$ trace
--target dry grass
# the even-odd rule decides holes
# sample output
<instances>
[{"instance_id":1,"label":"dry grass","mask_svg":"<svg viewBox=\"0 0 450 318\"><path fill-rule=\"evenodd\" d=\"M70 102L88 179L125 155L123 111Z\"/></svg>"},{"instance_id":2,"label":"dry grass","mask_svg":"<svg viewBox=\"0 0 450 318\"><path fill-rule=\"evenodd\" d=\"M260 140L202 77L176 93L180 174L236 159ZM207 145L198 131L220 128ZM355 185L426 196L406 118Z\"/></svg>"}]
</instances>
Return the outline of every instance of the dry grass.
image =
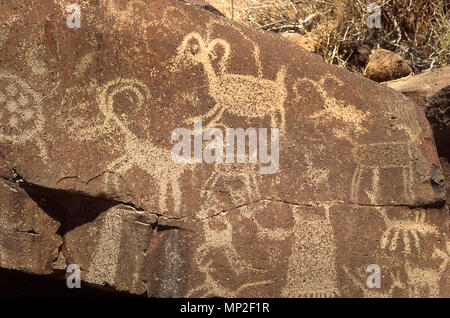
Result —
<instances>
[{"instance_id":1,"label":"dry grass","mask_svg":"<svg viewBox=\"0 0 450 318\"><path fill-rule=\"evenodd\" d=\"M314 45L316 53L320 55L329 63L349 68L354 71L362 71L366 60L365 56L368 51L378 48L383 48L396 52L405 58L416 72L442 65L448 65L450 60L450 2L446 0L374 0L302 0L210 0L212 4L218 6L229 17L255 27L276 32L297 32L308 37ZM366 20L369 15L367 8L370 3L377 3L382 9L382 29L369 29Z\"/></svg>"}]
</instances>

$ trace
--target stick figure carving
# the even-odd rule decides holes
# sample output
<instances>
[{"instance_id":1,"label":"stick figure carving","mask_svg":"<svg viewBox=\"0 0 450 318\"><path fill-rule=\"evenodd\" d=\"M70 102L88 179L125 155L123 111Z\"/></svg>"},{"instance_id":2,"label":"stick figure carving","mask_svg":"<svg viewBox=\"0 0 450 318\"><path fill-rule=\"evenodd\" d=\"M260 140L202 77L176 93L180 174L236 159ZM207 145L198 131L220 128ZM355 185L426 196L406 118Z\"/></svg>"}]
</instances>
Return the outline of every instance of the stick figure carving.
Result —
<instances>
[{"instance_id":1,"label":"stick figure carving","mask_svg":"<svg viewBox=\"0 0 450 318\"><path fill-rule=\"evenodd\" d=\"M221 39L215 39L207 43L203 39L200 34L194 32L187 35L178 49L178 58L184 57L194 64L202 64L208 79L209 85L209 92L215 101L216 105L207 113L197 117L191 118L186 122L191 123L197 120L205 120L212 118L205 129L215 126L217 122L221 119L225 111L233 115L251 118L263 118L270 115L272 128L279 128L281 136L285 130L285 114L284 105L287 95L285 84L286 70L285 66L281 67L278 73L275 81L247 75L233 74L225 73L226 67L231 51L229 43ZM212 64L211 57L216 46L220 46L225 50L220 62L219 72L216 72ZM277 122L277 115L281 118Z\"/></svg>"}]
</instances>

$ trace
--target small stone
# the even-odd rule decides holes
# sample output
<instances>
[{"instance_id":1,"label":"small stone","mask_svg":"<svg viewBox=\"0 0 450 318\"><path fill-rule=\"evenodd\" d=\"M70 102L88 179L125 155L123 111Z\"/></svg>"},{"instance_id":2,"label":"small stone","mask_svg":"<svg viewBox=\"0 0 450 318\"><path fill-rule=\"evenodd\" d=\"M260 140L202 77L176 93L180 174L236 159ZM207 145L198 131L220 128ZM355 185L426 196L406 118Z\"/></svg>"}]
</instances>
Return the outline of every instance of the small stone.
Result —
<instances>
[{"instance_id":1,"label":"small stone","mask_svg":"<svg viewBox=\"0 0 450 318\"><path fill-rule=\"evenodd\" d=\"M412 69L404 59L399 55L395 53L388 50L383 49L379 49L370 55L369 60L364 72L365 76L377 82L383 82L396 79L410 75L412 73Z\"/></svg>"}]
</instances>

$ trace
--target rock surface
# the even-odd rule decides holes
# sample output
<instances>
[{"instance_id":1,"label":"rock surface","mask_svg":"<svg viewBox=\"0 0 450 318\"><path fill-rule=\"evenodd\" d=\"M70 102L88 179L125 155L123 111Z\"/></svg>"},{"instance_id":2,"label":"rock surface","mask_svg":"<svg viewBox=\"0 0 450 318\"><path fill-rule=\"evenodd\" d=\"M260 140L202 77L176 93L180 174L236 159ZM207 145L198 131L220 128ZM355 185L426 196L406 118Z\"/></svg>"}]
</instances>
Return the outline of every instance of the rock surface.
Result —
<instances>
[{"instance_id":1,"label":"rock surface","mask_svg":"<svg viewBox=\"0 0 450 318\"><path fill-rule=\"evenodd\" d=\"M408 96L424 108L427 117L432 127L438 153L443 169L446 182L447 204L450 204L450 171L449 167L450 157L450 66L446 66L441 68L419 74L404 80L391 81L384 84Z\"/></svg>"},{"instance_id":2,"label":"rock surface","mask_svg":"<svg viewBox=\"0 0 450 318\"><path fill-rule=\"evenodd\" d=\"M199 296L280 297L340 296L383 297L449 296L449 227L442 173L428 122L422 109L399 93L364 78L324 63L321 58L294 46L273 34L256 31L179 1L84 1L81 9L81 28L68 28L65 1L41 0L37 1L13 0L0 2L0 200L0 266L41 274L60 270L61 263L81 265L83 281L98 286L109 286L123 291L157 297ZM194 119L204 119L204 127L280 128L278 173L260 175L261 164L177 164L171 160L172 130L182 127L192 130ZM381 289L367 289L367 265L376 264L381 268Z\"/></svg>"},{"instance_id":3,"label":"rock surface","mask_svg":"<svg viewBox=\"0 0 450 318\"><path fill-rule=\"evenodd\" d=\"M217 9L208 2L204 0L181 0L179 1L184 1L186 2L200 7L216 14L223 16L223 14Z\"/></svg>"},{"instance_id":4,"label":"rock surface","mask_svg":"<svg viewBox=\"0 0 450 318\"><path fill-rule=\"evenodd\" d=\"M281 33L280 35L292 42L305 49L310 52L314 52L314 46L312 42L306 37L300 34L296 33L292 33L284 32L286 33Z\"/></svg>"},{"instance_id":5,"label":"rock surface","mask_svg":"<svg viewBox=\"0 0 450 318\"><path fill-rule=\"evenodd\" d=\"M364 73L365 76L375 81L379 82L383 82L393 80L410 75L412 73L412 69L404 59L399 55L395 53L388 50L382 49L378 49L370 55L368 64L366 66Z\"/></svg>"}]
</instances>

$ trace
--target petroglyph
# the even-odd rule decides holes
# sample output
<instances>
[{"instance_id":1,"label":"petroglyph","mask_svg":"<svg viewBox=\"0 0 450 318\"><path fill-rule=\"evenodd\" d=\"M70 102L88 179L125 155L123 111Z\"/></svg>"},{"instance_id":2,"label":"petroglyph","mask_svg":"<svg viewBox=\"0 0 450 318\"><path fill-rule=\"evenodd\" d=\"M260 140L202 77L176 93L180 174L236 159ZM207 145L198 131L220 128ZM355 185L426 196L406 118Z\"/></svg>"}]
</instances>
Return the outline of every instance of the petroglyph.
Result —
<instances>
[{"instance_id":1,"label":"petroglyph","mask_svg":"<svg viewBox=\"0 0 450 318\"><path fill-rule=\"evenodd\" d=\"M255 62L256 69L258 78L263 78L263 74L264 74L262 65L261 60L261 54L260 50L259 45L255 42L253 37L247 34L239 27L236 24L229 20L221 19L223 20L213 20L207 24L206 29L206 34L205 41L208 42L214 38L213 34L217 26L219 26L221 30L223 28L228 28L232 30L241 36L247 43L251 44L253 48L252 51L252 56ZM228 64L221 64L226 68ZM229 63L229 58L228 61L224 61Z\"/></svg>"},{"instance_id":2,"label":"petroglyph","mask_svg":"<svg viewBox=\"0 0 450 318\"><path fill-rule=\"evenodd\" d=\"M408 285L409 297L426 297L435 298L440 297L440 290L439 283L442 273L441 269L435 270L437 269L422 268L414 266L407 260L405 264L405 269L408 279Z\"/></svg>"},{"instance_id":3,"label":"petroglyph","mask_svg":"<svg viewBox=\"0 0 450 318\"><path fill-rule=\"evenodd\" d=\"M217 208L220 204L214 194L216 186L223 183L225 188L221 188L221 191L226 191L235 207L230 209L229 211L239 208L240 218L250 218L257 225L258 237L275 240L285 239L288 233L280 229L267 229L252 217L255 211L245 206L259 200L259 188L256 169L251 167L237 168L231 165L216 165L216 170L208 180L203 188L201 196L204 201L203 207L198 216L203 220L202 227L204 237L203 242L195 251L194 259L200 270L205 276L204 282L199 286L189 291L187 296L207 296L236 297L247 288L267 284L272 284L273 280L264 280L253 282L244 282L236 289L227 288L221 282L214 278L211 266L214 260L214 254L218 253L225 257L227 263L236 275L244 274L250 272L256 273L251 263L239 254L234 245L233 236L233 226L227 217L227 211L217 212ZM222 229L213 228L213 223L219 216ZM241 188L231 187L232 182L238 182L242 184Z\"/></svg>"},{"instance_id":4,"label":"petroglyph","mask_svg":"<svg viewBox=\"0 0 450 318\"><path fill-rule=\"evenodd\" d=\"M105 118L105 122L109 125L119 128L126 138L123 147L124 154L112 162L108 166L108 171L122 175L135 166L140 168L150 175L158 183L159 189L159 207L162 213L167 211L167 196L168 187L171 187L174 204L174 212L177 217L180 211L182 194L179 181L182 175L189 166L188 164L177 163L173 163L170 150L158 147L148 140L142 140L132 133L127 126L127 123L115 113L114 107L115 99L119 94L126 94L131 100L135 100L135 105L138 109L144 106L150 99L150 94L145 84L137 80L131 79L120 79L120 78L105 85L99 96L99 107Z\"/></svg>"},{"instance_id":5,"label":"petroglyph","mask_svg":"<svg viewBox=\"0 0 450 318\"><path fill-rule=\"evenodd\" d=\"M302 209L294 206L292 212L295 220L295 224L292 230L292 239L293 243L292 253L289 260L289 264L287 272L287 282L282 293L282 297L319 297L326 298L339 296L339 291L337 285L337 275L335 267L335 254L336 248L333 235L333 230L329 214L329 206L323 206L324 214L320 215L308 210L301 211Z\"/></svg>"},{"instance_id":6,"label":"petroglyph","mask_svg":"<svg viewBox=\"0 0 450 318\"><path fill-rule=\"evenodd\" d=\"M9 34L11 29L11 25L19 19L19 16L15 14L11 15L9 15L5 21L5 17L2 17L2 22L0 22L0 48L2 48L4 43L6 40Z\"/></svg>"},{"instance_id":7,"label":"petroglyph","mask_svg":"<svg viewBox=\"0 0 450 318\"><path fill-rule=\"evenodd\" d=\"M6 140L15 143L22 143L30 139L43 130L44 118L42 111L41 98L25 81L15 75L2 72L0 74L0 119L5 125L0 128L0 140Z\"/></svg>"},{"instance_id":8,"label":"petroglyph","mask_svg":"<svg viewBox=\"0 0 450 318\"><path fill-rule=\"evenodd\" d=\"M410 236L412 237L417 251L420 251L420 241L419 234L424 236L432 234L438 234L438 229L434 226L425 223L426 212L416 212L415 221L407 220L392 220L387 214L386 208L377 208L386 225L386 228L383 233L380 242L380 247L383 249L389 248L390 251L395 251L397 248L397 243L401 235L404 245L404 253L411 254L411 241Z\"/></svg>"},{"instance_id":9,"label":"petroglyph","mask_svg":"<svg viewBox=\"0 0 450 318\"><path fill-rule=\"evenodd\" d=\"M406 285L401 281L400 273L395 274L389 273L393 280L389 290L383 292L382 289L373 288L373 290L365 285L367 277L363 274L358 277L352 274L346 265L343 265L343 270L353 283L354 285L359 287L363 293L363 298L392 298L395 289L405 290Z\"/></svg>"},{"instance_id":10,"label":"petroglyph","mask_svg":"<svg viewBox=\"0 0 450 318\"><path fill-rule=\"evenodd\" d=\"M105 190L108 194L112 191L120 192L120 181L124 179L127 172L134 167L142 169L157 183L159 191L158 196L158 206L162 215L168 211L169 190L171 190L174 216L179 216L181 205L182 192L179 181L184 172L194 166L186 163L176 163L172 161L171 151L157 146L149 140L137 137L130 129L130 123L126 117L118 114L115 105L119 97L124 97L137 110L147 107L152 97L145 83L135 79L129 79L117 78L100 87L95 83L91 83L87 89L97 97L95 106L98 107L104 117L102 123L95 123L87 126L85 121L69 119L74 122L68 127L72 132L71 137L81 141L94 140L112 131L118 131L123 138L122 154L107 165L105 177ZM77 106L81 111L93 106L86 102L82 102ZM76 91L66 93L66 99L76 99ZM91 58L84 56L87 60Z\"/></svg>"},{"instance_id":11,"label":"petroglyph","mask_svg":"<svg viewBox=\"0 0 450 318\"><path fill-rule=\"evenodd\" d=\"M100 239L89 266L89 270L86 276L86 281L102 285L106 283L110 286L114 286L114 282L118 260L122 235L121 231L122 229L122 216L123 210L117 208L113 208L106 212L103 225L100 231Z\"/></svg>"},{"instance_id":12,"label":"petroglyph","mask_svg":"<svg viewBox=\"0 0 450 318\"><path fill-rule=\"evenodd\" d=\"M205 121L209 118L213 118L205 128L206 129L215 126L221 119L225 111L233 115L250 118L262 118L270 116L271 120L271 124L273 128L280 128L280 136L285 132L285 114L284 105L287 95L285 84L286 67L282 66L278 73L275 81L260 78L248 75L230 74L226 73L226 63L230 57L231 51L230 45L227 41L220 39L215 39L206 43L200 34L194 32L187 35L178 49L177 60L186 58L194 64L202 64L208 79L209 94L215 101L216 105L207 113L201 116L191 118L186 122L191 123L197 120ZM216 46L221 46L224 52L220 62L220 71L216 72L211 61L211 56Z\"/></svg>"},{"instance_id":13,"label":"petroglyph","mask_svg":"<svg viewBox=\"0 0 450 318\"><path fill-rule=\"evenodd\" d=\"M412 152L412 144L401 142L390 142L388 143L377 143L361 145L355 147L353 153L357 166L353 175L351 187L351 201L356 202L358 197L362 175L364 171L372 172L372 190L366 192L372 204L377 204L380 197L380 170L385 169L402 169L403 190L406 198L412 200L414 199L414 193L412 188L414 181L414 162Z\"/></svg>"},{"instance_id":14,"label":"petroglyph","mask_svg":"<svg viewBox=\"0 0 450 318\"><path fill-rule=\"evenodd\" d=\"M347 127L347 131L352 131L359 134L367 131L363 126L364 121L366 121L370 114L357 109L352 105L348 105L343 101L337 99L329 94L325 88L325 82L328 80L334 81L341 86L344 84L339 79L329 74L322 76L318 82L305 78L296 80L292 90L296 93L298 100L302 94L302 83L308 83L312 85L322 98L324 103L324 109L317 112L309 117L311 119L320 119L320 123L324 124L334 119L343 122Z\"/></svg>"},{"instance_id":15,"label":"petroglyph","mask_svg":"<svg viewBox=\"0 0 450 318\"><path fill-rule=\"evenodd\" d=\"M135 34L139 34L139 38L148 39L150 34L158 33L161 38L165 38L183 31L189 26L188 22L190 18L185 11L173 5L171 6L151 8L153 4L143 0L135 0L126 2L112 1L101 2L109 18L115 20L111 25L118 30L129 29L134 30ZM163 11L158 14L154 11Z\"/></svg>"},{"instance_id":16,"label":"petroglyph","mask_svg":"<svg viewBox=\"0 0 450 318\"><path fill-rule=\"evenodd\" d=\"M131 280L127 282L126 289L134 292L138 286L140 275L144 261L145 255L143 251L148 244L149 237L134 225L134 227L124 228L125 222L135 223L139 223L140 226L145 225L150 232L151 227L148 225L155 222L157 217L146 212L137 211L128 207L120 206L115 206L108 210L103 217L103 224L98 232L100 237L90 263L86 277L86 281L101 285L117 286L116 274L120 274L118 267L120 263L119 256L121 249L122 240L132 237L123 230L128 230L132 229L138 233L137 238L140 242L135 242L128 248L132 248L132 254L135 256L133 260L127 260L128 266L132 265L133 271L127 274ZM140 222L134 220L139 219L150 224ZM125 232L125 238L122 237Z\"/></svg>"},{"instance_id":17,"label":"petroglyph","mask_svg":"<svg viewBox=\"0 0 450 318\"><path fill-rule=\"evenodd\" d=\"M3 124L0 128L0 141L8 141L17 144L22 144L33 139L35 144L39 147L41 158L46 162L48 159L44 143L39 136L43 130L45 121L42 110L42 101L38 93L31 88L24 80L15 75L3 72L0 72L0 120Z\"/></svg>"}]
</instances>

